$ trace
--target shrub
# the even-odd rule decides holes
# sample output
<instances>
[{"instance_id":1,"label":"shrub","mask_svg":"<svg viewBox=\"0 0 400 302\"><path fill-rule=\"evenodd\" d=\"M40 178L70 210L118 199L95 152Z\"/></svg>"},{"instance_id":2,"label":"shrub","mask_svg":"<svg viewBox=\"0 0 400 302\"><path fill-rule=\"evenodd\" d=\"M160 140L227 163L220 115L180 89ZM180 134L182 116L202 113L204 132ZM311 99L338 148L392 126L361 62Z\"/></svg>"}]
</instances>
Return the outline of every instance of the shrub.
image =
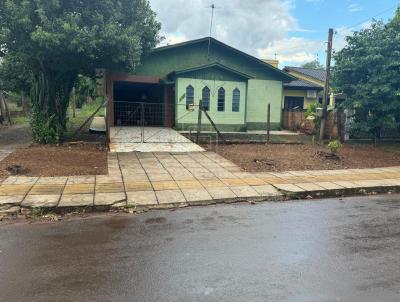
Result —
<instances>
[{"instance_id":1,"label":"shrub","mask_svg":"<svg viewBox=\"0 0 400 302\"><path fill-rule=\"evenodd\" d=\"M44 144L53 143L57 143L61 140L62 131L61 127L51 127L55 121L56 116L52 115L48 120L45 115L35 110L32 113L31 122L32 134L33 140L37 143Z\"/></svg>"},{"instance_id":2,"label":"shrub","mask_svg":"<svg viewBox=\"0 0 400 302\"><path fill-rule=\"evenodd\" d=\"M342 146L342 145L339 140L334 140L330 142L329 141L328 147L333 155L337 155L337 154L340 150Z\"/></svg>"}]
</instances>

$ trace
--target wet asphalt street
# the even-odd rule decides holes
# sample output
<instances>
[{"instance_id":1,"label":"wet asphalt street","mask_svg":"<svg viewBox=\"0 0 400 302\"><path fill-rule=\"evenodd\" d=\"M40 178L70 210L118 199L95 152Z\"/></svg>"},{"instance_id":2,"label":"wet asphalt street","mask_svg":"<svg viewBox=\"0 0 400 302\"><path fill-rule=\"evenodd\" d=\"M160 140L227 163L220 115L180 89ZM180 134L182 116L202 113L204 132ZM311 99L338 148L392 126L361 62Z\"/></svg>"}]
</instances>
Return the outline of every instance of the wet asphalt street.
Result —
<instances>
[{"instance_id":1,"label":"wet asphalt street","mask_svg":"<svg viewBox=\"0 0 400 302\"><path fill-rule=\"evenodd\" d=\"M0 301L201 301L367 301L400 301L400 195L378 196L276 203L225 205L182 209L174 211L153 211L139 215L119 215L72 220L54 223L16 224L0 226Z\"/></svg>"}]
</instances>

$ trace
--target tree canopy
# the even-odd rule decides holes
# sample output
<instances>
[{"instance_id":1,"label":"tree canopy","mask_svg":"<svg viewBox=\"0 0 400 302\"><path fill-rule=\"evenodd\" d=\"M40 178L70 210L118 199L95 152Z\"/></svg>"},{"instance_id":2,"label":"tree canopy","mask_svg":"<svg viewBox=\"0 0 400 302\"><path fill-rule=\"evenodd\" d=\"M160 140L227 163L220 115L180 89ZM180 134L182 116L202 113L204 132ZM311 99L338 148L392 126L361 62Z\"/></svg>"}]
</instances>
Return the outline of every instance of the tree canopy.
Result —
<instances>
[{"instance_id":1,"label":"tree canopy","mask_svg":"<svg viewBox=\"0 0 400 302\"><path fill-rule=\"evenodd\" d=\"M71 90L77 79L78 74L93 75L96 68L105 68L132 71L146 53L159 42L160 23L156 21L156 15L151 9L148 0L0 0L0 50L5 54L1 72L8 81L13 81L21 90L25 89L24 81L29 83L33 110L33 129L34 139L41 141L53 141L61 136L66 126L66 114ZM16 71L13 62L18 62L20 68L26 71L22 82L17 80L22 74ZM46 137L41 137L44 130Z\"/></svg>"},{"instance_id":2,"label":"tree canopy","mask_svg":"<svg viewBox=\"0 0 400 302\"><path fill-rule=\"evenodd\" d=\"M315 60L305 63L302 65L300 66L303 68L322 69L324 69L324 65L321 64L318 59L315 59Z\"/></svg>"},{"instance_id":3,"label":"tree canopy","mask_svg":"<svg viewBox=\"0 0 400 302\"><path fill-rule=\"evenodd\" d=\"M368 133L378 138L382 127L389 124L398 126L400 122L400 9L398 9L394 18L386 24L379 22L374 22L371 27L357 32L346 38L347 46L338 52L334 54L335 65L333 69L333 79L335 87L348 95L344 106L354 112L353 121L350 128L352 133Z\"/></svg>"}]
</instances>

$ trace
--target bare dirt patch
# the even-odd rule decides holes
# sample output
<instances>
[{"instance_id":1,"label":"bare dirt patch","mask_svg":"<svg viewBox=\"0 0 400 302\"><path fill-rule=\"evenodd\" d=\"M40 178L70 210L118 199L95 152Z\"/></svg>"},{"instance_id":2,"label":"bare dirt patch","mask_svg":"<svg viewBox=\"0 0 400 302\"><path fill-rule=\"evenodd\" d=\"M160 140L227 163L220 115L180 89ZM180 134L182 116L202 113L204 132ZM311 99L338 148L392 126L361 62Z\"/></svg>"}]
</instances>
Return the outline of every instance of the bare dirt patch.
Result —
<instances>
[{"instance_id":1,"label":"bare dirt patch","mask_svg":"<svg viewBox=\"0 0 400 302\"><path fill-rule=\"evenodd\" d=\"M375 148L373 145L345 144L339 154L340 159L328 159L325 155L329 151L326 147L317 145L277 144L272 144L268 145L262 144L234 144L230 145L219 145L217 151L221 155L237 164L247 171L277 171L300 170L321 170L359 168L371 168L393 166L400 165L400 144L394 145L382 145Z\"/></svg>"},{"instance_id":2,"label":"bare dirt patch","mask_svg":"<svg viewBox=\"0 0 400 302\"><path fill-rule=\"evenodd\" d=\"M39 145L35 145L25 148L18 149L0 162L0 177L3 178L11 174L7 171L7 167L20 166L24 169L23 175L28 176L61 176L86 175L107 174L107 154L103 147L97 144L78 144L80 145L43 146Z\"/></svg>"}]
</instances>

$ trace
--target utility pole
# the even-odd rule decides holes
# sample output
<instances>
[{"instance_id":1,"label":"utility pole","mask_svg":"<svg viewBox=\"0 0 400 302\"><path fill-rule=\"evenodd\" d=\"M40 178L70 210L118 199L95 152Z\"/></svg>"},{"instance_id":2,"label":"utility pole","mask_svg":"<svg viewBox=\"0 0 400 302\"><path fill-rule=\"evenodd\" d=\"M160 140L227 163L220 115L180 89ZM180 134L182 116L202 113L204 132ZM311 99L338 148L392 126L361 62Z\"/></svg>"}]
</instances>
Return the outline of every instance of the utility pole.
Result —
<instances>
[{"instance_id":1,"label":"utility pole","mask_svg":"<svg viewBox=\"0 0 400 302\"><path fill-rule=\"evenodd\" d=\"M322 103L322 116L321 120L320 133L319 137L321 141L324 139L327 119L327 100L329 93L330 70L331 60L332 48L333 30L334 29L330 28L328 34L328 44L327 48L326 67L326 76L324 86L324 93Z\"/></svg>"}]
</instances>

